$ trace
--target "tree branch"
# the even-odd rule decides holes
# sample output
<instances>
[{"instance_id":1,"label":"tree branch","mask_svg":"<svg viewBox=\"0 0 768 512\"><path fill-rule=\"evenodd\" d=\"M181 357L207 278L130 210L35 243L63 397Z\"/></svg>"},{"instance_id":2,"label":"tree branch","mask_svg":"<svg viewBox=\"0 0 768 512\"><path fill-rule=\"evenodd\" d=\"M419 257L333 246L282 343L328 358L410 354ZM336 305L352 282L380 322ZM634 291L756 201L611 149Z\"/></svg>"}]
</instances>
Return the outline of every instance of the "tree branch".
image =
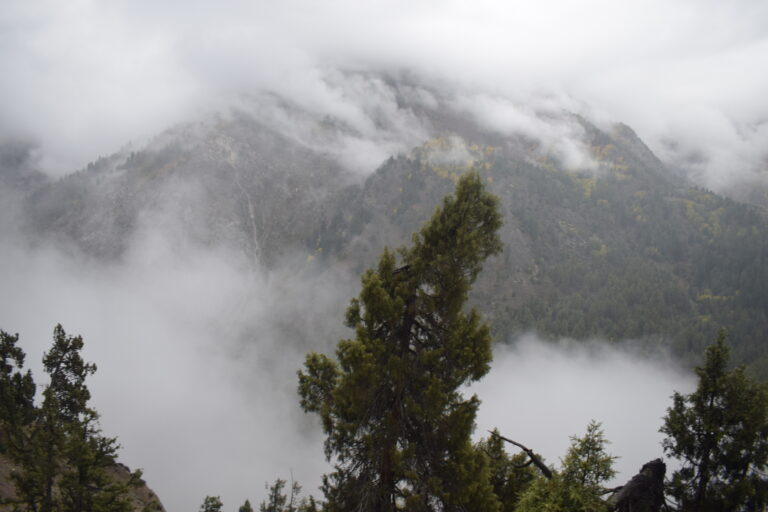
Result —
<instances>
[{"instance_id":1,"label":"tree branch","mask_svg":"<svg viewBox=\"0 0 768 512\"><path fill-rule=\"evenodd\" d=\"M491 435L516 446L525 452L530 459L529 463L535 464L540 471L547 479L551 479L553 477L552 472L533 451L522 444L507 438L493 431L489 431Z\"/></svg>"}]
</instances>

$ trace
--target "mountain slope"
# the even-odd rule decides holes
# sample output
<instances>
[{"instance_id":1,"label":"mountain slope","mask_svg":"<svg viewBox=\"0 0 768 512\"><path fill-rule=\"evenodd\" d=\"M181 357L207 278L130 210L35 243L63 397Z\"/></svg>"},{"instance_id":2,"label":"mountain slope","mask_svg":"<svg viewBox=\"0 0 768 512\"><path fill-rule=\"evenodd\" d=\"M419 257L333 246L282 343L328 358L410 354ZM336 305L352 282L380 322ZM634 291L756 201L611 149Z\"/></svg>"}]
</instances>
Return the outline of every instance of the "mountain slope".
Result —
<instances>
[{"instance_id":1,"label":"mountain slope","mask_svg":"<svg viewBox=\"0 0 768 512\"><path fill-rule=\"evenodd\" d=\"M417 120L429 137L413 149L393 155L368 177L350 172L330 149L294 136L259 117L243 112L200 125L188 125L169 131L144 150L102 159L77 174L37 188L25 204L32 230L42 236L54 236L100 258L120 258L141 226L151 226L181 244L225 246L241 252L255 265L267 269L282 265L287 255L302 254L316 272L333 268L354 276L371 264L384 245L399 246L430 214L460 173L476 169L500 198L505 220L503 231L504 253L486 266L472 300L490 315L497 337L505 340L529 329L551 337L636 339L651 347L660 344L685 357L700 353L722 327L730 332L737 362L749 362L753 371L768 377L768 287L768 225L763 211L696 188L665 168L629 127L619 125L603 130L583 118L565 113L537 114L540 122L564 136L550 139L492 128L438 96L420 103L400 94L398 107ZM314 140L335 141L352 130L339 120L327 119L313 126Z\"/></svg>"},{"instance_id":2,"label":"mountain slope","mask_svg":"<svg viewBox=\"0 0 768 512\"><path fill-rule=\"evenodd\" d=\"M758 210L689 186L669 174L624 126L609 134L594 130L590 146L600 165L589 173L568 172L547 161L536 161L508 147L484 147L468 167L479 171L501 200L506 222L502 232L505 253L487 266L476 287L475 300L492 318L497 335L505 338L530 329L552 337L638 339L670 346L680 355L695 354L723 327L729 330L741 361L749 361L757 372L765 372L766 295L764 291L768 230L764 216ZM430 163L430 143L412 154L388 161L366 184L333 225L329 225L326 252L337 250L341 260L361 261L356 271L369 264L384 244L396 244L425 219L443 195L451 190L454 175L464 170L461 165L450 168Z\"/></svg>"}]
</instances>

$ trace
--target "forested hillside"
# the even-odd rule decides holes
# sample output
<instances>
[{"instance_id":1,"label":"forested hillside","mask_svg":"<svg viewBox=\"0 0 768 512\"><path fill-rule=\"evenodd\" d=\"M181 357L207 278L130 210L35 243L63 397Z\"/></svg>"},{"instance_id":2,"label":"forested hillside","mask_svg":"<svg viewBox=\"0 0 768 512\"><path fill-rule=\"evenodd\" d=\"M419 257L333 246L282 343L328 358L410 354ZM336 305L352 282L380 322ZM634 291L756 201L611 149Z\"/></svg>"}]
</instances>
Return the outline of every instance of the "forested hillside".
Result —
<instances>
[{"instance_id":1,"label":"forested hillside","mask_svg":"<svg viewBox=\"0 0 768 512\"><path fill-rule=\"evenodd\" d=\"M502 201L505 223L501 232L506 252L489 263L476 288L475 300L491 316L498 339L506 339L529 329L552 337L603 338L616 341L634 339L671 346L679 355L697 354L723 327L730 332L739 361L749 361L754 370L766 376L765 341L768 300L765 289L768 230L764 212L686 184L670 175L646 152L635 154L622 144L621 137L632 133L624 126L611 136L597 132L591 149L601 165L592 172L571 172L556 168L551 162L517 158L507 147L469 146L476 159L464 166L478 170ZM342 254L342 260L363 261L380 246L402 242L404 231L426 218L436 199L446 192L463 168L430 164L431 145L451 143L440 138L407 156L390 160L363 187L356 202L329 228L326 252Z\"/></svg>"},{"instance_id":2,"label":"forested hillside","mask_svg":"<svg viewBox=\"0 0 768 512\"><path fill-rule=\"evenodd\" d=\"M489 262L471 297L488 314L497 339L505 342L530 329L548 337L603 338L614 341L637 340L651 347L659 343L682 357L695 357L722 327L729 331L736 362L746 362L755 374L768 377L768 287L768 224L764 211L697 187L665 167L628 126L599 127L569 113L548 121L570 127L580 157L575 163L560 149L525 135L500 132L456 111L414 103L401 106L419 119L430 136L407 151L392 155L371 175L360 174L340 163L330 148L349 134L350 128L326 118L313 125L314 140L329 141L326 147L278 129L246 110L206 122L174 128L140 150L125 150L58 181L19 180L28 232L34 237L53 237L101 259L120 258L135 232L143 225L159 226L167 238L201 245L230 247L246 256L254 268L275 268L289 261L306 261L302 272L341 270L353 279L386 246L400 246L428 216L462 173L475 169L500 201L504 222L500 235L504 245L503 253ZM5 167L21 166L19 157Z\"/></svg>"}]
</instances>

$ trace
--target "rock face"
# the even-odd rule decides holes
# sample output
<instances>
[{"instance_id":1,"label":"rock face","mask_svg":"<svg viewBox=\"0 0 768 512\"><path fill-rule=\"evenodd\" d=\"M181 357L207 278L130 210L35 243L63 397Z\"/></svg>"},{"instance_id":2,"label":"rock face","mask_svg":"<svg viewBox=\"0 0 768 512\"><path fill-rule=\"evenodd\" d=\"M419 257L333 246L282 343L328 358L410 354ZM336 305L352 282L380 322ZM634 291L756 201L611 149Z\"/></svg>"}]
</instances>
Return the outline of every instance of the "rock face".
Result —
<instances>
[{"instance_id":1,"label":"rock face","mask_svg":"<svg viewBox=\"0 0 768 512\"><path fill-rule=\"evenodd\" d=\"M660 512L664 503L663 489L666 466L660 458L644 464L639 473L632 478L610 501L614 504L614 510L618 512Z\"/></svg>"},{"instance_id":2,"label":"rock face","mask_svg":"<svg viewBox=\"0 0 768 512\"><path fill-rule=\"evenodd\" d=\"M140 485L133 488L131 497L134 504L133 510L137 512L166 512L159 498L151 488L150 489L145 482ZM130 477L131 471L127 466L121 463L117 463L108 470L115 480L124 483L128 481Z\"/></svg>"},{"instance_id":3,"label":"rock face","mask_svg":"<svg viewBox=\"0 0 768 512\"><path fill-rule=\"evenodd\" d=\"M132 488L131 497L134 512L166 512L158 496L144 483L136 487ZM0 511L10 511L14 510L13 504L3 505L2 502L6 500L13 500L16 498L15 489L11 480L10 476L13 469L13 463L6 457L0 454ZM120 463L117 463L107 470L116 481L126 483L129 479L131 471L128 467Z\"/></svg>"}]
</instances>

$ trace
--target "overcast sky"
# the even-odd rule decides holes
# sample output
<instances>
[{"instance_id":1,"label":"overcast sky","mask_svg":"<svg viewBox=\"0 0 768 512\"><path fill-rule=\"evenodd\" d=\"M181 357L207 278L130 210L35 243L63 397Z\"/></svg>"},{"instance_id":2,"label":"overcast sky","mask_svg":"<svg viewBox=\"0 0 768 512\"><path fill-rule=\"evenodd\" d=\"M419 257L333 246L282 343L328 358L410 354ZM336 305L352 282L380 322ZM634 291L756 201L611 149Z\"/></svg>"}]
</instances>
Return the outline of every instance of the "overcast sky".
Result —
<instances>
[{"instance_id":1,"label":"overcast sky","mask_svg":"<svg viewBox=\"0 0 768 512\"><path fill-rule=\"evenodd\" d=\"M36 140L41 168L55 175L70 173L132 141L137 145L173 124L225 108L243 94L274 90L317 112L346 117L364 128L367 121L351 101L387 101L386 93L372 91L364 84L339 85L334 69L409 70L423 78L474 92L467 97L498 125L547 132L511 105L546 102L585 114L597 122L622 121L630 125L663 159L688 165L713 187L767 168L768 133L768 1L535 1L282 1L1 0L0 19L0 138ZM349 294L330 285L263 275L244 280L228 257L203 251L168 255L151 241L138 242L121 266L97 268L52 249L27 254L14 243L0 243L0 328L20 332L31 361L38 361L56 321L87 338L87 357L100 364L93 391L107 434L121 437L124 461L146 469L147 477L171 510L194 510L205 494L221 494L232 511L246 496L258 502L264 481L293 472L314 494L323 465L318 429L297 410L294 373L307 347L286 348L280 333L286 318L338 319L302 327L330 345L336 338L330 331L342 324L337 310ZM543 347L530 339L517 347L499 350L492 374L474 389L484 401L478 421L479 431L495 427L544 453L552 464L564 453L569 435L582 434L590 418L603 422L626 479L644 462L659 455L657 429L673 389L690 389L690 378L660 364L605 348ZM539 399L523 391L541 374L555 376L537 385ZM257 340L242 354L235 341L246 338ZM398 131L419 135L419 126L406 123ZM570 136L566 131L549 130L553 138ZM311 301L316 312L308 316L302 308ZM626 399L635 404L630 410L619 406Z\"/></svg>"},{"instance_id":2,"label":"overcast sky","mask_svg":"<svg viewBox=\"0 0 768 512\"><path fill-rule=\"evenodd\" d=\"M0 135L33 138L41 145L42 166L51 173L67 173L132 141L138 143L174 123L212 109L220 109L235 96L260 89L278 90L292 97L316 98L335 93L324 90L323 78L329 68L407 69L524 102L530 94L547 95L593 117L629 123L653 149L670 161L685 160L714 187L733 176L767 168L768 144L768 3L760 0L723 2L706 0L640 2L544 0L535 2L407 0L362 2L290 0L275 2L246 0L176 1L5 0L0 11Z\"/></svg>"}]
</instances>

